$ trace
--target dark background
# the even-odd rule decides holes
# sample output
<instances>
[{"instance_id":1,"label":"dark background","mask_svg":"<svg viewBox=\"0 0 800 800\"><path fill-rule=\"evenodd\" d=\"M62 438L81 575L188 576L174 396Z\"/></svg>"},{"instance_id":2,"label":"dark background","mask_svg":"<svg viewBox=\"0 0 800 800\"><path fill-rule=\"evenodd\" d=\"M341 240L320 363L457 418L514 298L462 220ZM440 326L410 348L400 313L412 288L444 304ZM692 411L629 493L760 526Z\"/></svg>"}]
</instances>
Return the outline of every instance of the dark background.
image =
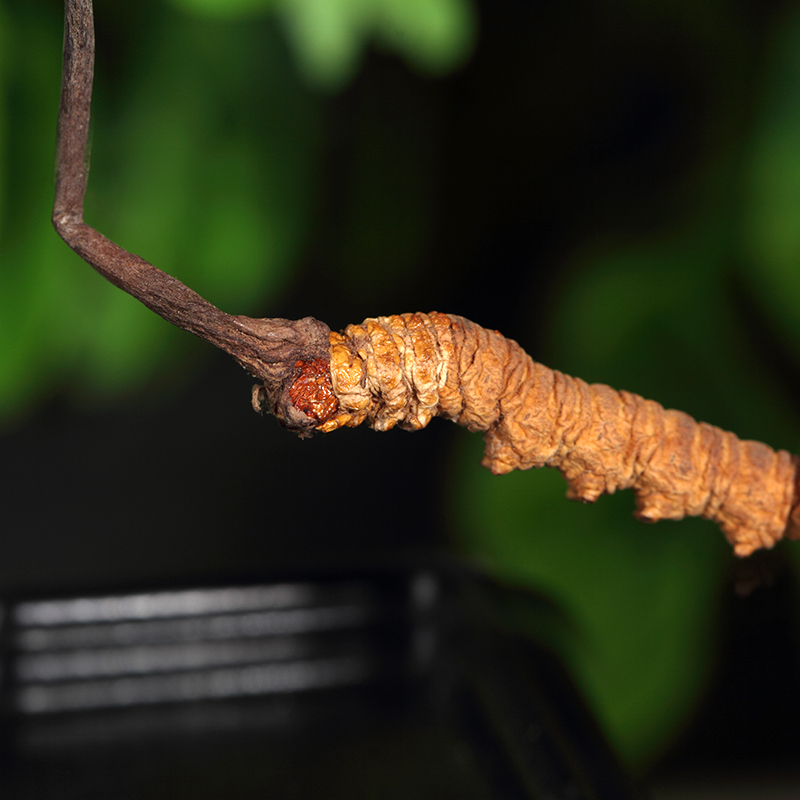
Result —
<instances>
[{"instance_id":1,"label":"dark background","mask_svg":"<svg viewBox=\"0 0 800 800\"><path fill-rule=\"evenodd\" d=\"M569 372L590 364L585 378L621 385L778 447L798 448L797 339L760 276L772 273L738 238L751 202L744 166L763 140L778 79L772 65L777 40L797 10L793 2L617 3L501 1L478 4L478 41L472 58L443 78L430 76L383 47L370 47L356 76L334 91L303 82L276 17L265 13L244 21L195 18L168 4L147 2L128 8L98 1L98 73L89 220L103 232L189 283L230 312L293 318L312 314L337 329L371 315L434 309L461 314L518 340L540 361ZM126 332L109 332L105 288L47 229L61 18L59 3L4 0L4 178L0 305L4 426L0 440L0 591L9 595L193 584L404 563L465 549L480 560L481 541L460 531L461 469L478 469L464 433L437 421L421 434L356 430L300 441L249 409L249 380L236 365L157 320L126 349ZM732 769L779 774L794 770L798 711L796 589L791 544L743 568L720 546L711 559L716 605L697 612L715 623L698 656L704 676L681 731L666 730L658 746L633 758L634 768L666 781L687 774L720 777ZM138 242L135 220L120 234L113 225L187 195L218 196L237 173L214 147L234 130L255 213L292 240L268 265L270 285L242 281L226 301L225 273L191 272L204 214L186 209L159 233L175 250ZM203 97L188 111L214 107L218 115L187 156L190 174L207 175L221 162L219 184L158 183L166 162L148 163L147 135L137 136L131 109L144 109L167 61L153 53L173 53L188 97ZM641 279L618 291L596 319L625 319L649 280L651 253L689 253L673 280L683 288L662 307L649 297L640 323L621 338L602 324L584 325L588 302L579 292L618 251ZM219 52L195 52L177 40L190 28L207 44L221 30ZM228 73L213 70L239 48L250 55ZM295 191L285 204L268 193L276 187ZM735 593L744 583L762 584L744 599ZM653 285L661 286L665 270L653 265ZM500 558L498 577L512 581ZM270 186L276 163L286 169Z\"/></svg>"}]
</instances>

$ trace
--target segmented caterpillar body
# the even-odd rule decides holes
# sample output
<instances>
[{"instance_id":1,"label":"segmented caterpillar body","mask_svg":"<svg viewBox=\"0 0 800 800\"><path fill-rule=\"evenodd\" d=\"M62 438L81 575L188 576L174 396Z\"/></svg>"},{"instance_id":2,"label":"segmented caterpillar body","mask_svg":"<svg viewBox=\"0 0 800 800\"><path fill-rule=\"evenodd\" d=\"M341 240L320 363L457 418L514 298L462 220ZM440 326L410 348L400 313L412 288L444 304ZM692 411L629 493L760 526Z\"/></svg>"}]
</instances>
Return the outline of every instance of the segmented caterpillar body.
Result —
<instances>
[{"instance_id":1,"label":"segmented caterpillar body","mask_svg":"<svg viewBox=\"0 0 800 800\"><path fill-rule=\"evenodd\" d=\"M483 463L497 474L537 466L556 466L567 479L570 496L592 503L601 494L631 487L636 494L639 518L650 521L693 514L717 521L739 556L775 544L782 536L800 537L798 458L756 442L747 441L638 396L574 379L533 362L516 343L457 316L434 313L375 318L333 334L318 320L256 319L226 314L169 275L110 241L84 221L85 155L89 127L94 48L91 0L70 0L66 3L63 70L58 129L58 157L53 224L69 246L103 275L170 322L222 348L262 383L253 389L253 407L274 412L283 423L302 435L365 422L382 431L397 425L419 430L437 414L484 433L486 448Z\"/></svg>"},{"instance_id":2,"label":"segmented caterpillar body","mask_svg":"<svg viewBox=\"0 0 800 800\"><path fill-rule=\"evenodd\" d=\"M637 517L645 522L699 515L717 522L740 557L800 532L800 512L792 509L796 488L798 458L755 441L740 441L735 435L630 393L599 384L591 385L534 362L516 342L458 316L432 312L373 318L331 335L329 376L302 363L289 391L304 399L302 409L317 422L316 429L325 432L366 422L379 431L398 426L413 430L424 428L435 415L447 418L474 431L483 431L486 445L482 464L496 474L546 465L560 470L568 482L568 497L592 503L602 494L630 487L636 495Z\"/></svg>"}]
</instances>

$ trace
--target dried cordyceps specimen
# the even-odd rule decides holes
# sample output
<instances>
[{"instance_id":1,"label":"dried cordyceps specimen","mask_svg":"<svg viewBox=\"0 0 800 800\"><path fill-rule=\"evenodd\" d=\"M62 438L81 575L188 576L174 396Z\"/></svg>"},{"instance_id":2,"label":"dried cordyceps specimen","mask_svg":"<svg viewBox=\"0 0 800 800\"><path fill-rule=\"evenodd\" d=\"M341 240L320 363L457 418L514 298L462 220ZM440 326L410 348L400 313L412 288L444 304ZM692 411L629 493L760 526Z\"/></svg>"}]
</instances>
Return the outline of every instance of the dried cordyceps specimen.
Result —
<instances>
[{"instance_id":1,"label":"dried cordyceps specimen","mask_svg":"<svg viewBox=\"0 0 800 800\"><path fill-rule=\"evenodd\" d=\"M592 503L602 494L630 487L636 495L637 517L645 522L699 515L717 522L740 557L762 547L770 547L784 536L800 536L799 520L790 520L795 494L798 458L755 441L741 441L733 434L694 420L683 412L663 409L658 403L599 384L591 385L534 362L515 342L460 317L435 312L375 318L331 334L330 381L339 406L319 418L317 429L325 432L365 422L379 431L398 426L413 430L423 428L437 415L484 434L486 446L483 464L496 474L546 465L561 470L568 483L568 497ZM290 390L306 385L308 378L302 372Z\"/></svg>"},{"instance_id":2,"label":"dried cordyceps specimen","mask_svg":"<svg viewBox=\"0 0 800 800\"><path fill-rule=\"evenodd\" d=\"M799 458L757 442L747 441L633 394L583 382L534 363L516 343L460 317L438 313L379 317L334 334L319 320L254 319L226 314L166 273L113 243L84 222L85 162L93 71L94 41L91 0L66 0L63 79L59 113L57 175L53 222L62 239L101 274L173 324L191 332L231 354L260 383L253 391L253 407L274 413L285 426L303 435L366 423L381 431L397 425L417 431L438 415L485 435L486 449L483 464L496 473L551 465L565 474L570 497L591 503L603 494L630 487L636 495L637 516L646 522L698 514L718 523L740 557L773 544L783 537L800 538Z\"/></svg>"}]
</instances>

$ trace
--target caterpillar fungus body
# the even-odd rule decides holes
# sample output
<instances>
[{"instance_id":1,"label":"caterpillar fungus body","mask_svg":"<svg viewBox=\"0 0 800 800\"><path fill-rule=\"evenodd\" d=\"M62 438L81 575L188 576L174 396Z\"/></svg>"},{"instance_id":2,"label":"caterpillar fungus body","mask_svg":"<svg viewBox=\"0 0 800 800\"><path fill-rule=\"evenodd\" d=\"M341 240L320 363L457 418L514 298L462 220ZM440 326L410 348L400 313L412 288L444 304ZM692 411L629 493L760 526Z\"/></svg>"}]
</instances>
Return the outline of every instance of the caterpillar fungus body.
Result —
<instances>
[{"instance_id":1,"label":"caterpillar fungus body","mask_svg":"<svg viewBox=\"0 0 800 800\"><path fill-rule=\"evenodd\" d=\"M583 382L534 363L515 342L457 316L435 313L374 318L335 334L319 320L258 319L228 315L171 276L110 241L83 220L87 176L85 152L89 127L94 54L92 0L66 0L63 72L58 127L56 191L52 220L65 242L100 273L168 321L222 348L262 382L252 393L256 409L268 407L289 427L305 435L312 430L329 431L366 422L381 431L399 425L420 430L437 414L485 435L484 465L497 474L544 465L558 468L567 479L569 496L588 502L618 489L633 488L640 520L652 521L700 515L716 521L741 557L784 537L800 537L796 457L735 436L633 394Z\"/></svg>"},{"instance_id":2,"label":"caterpillar fungus body","mask_svg":"<svg viewBox=\"0 0 800 800\"><path fill-rule=\"evenodd\" d=\"M534 362L516 342L456 315L435 312L378 317L330 334L330 360L298 361L288 393L292 403L323 433L365 422L381 432L397 425L414 431L425 427L434 416L441 416L474 431L484 431L485 452L482 464L496 474L546 465L560 470L568 481L567 497L593 503L602 494L631 487L636 497L636 517L645 522L699 515L717 522L739 557L773 545L783 537L800 537L800 513L795 504L799 458L754 441L741 441L733 434L639 396L599 384L591 385Z\"/></svg>"}]
</instances>

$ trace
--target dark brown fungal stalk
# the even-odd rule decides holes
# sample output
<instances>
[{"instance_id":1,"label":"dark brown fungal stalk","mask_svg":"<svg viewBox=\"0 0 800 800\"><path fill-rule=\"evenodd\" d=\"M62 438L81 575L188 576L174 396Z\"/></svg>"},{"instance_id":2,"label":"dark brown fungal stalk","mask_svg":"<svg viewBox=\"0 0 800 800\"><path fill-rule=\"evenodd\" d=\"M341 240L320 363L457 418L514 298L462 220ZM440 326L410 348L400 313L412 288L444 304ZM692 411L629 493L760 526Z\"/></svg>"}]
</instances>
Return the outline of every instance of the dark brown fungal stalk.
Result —
<instances>
[{"instance_id":1,"label":"dark brown fungal stalk","mask_svg":"<svg viewBox=\"0 0 800 800\"><path fill-rule=\"evenodd\" d=\"M52 220L57 231L67 244L105 278L137 299L167 321L208 341L233 356L249 373L263 382L264 407L294 429L302 432L313 428L318 420L307 417L293 405L287 394L288 386L294 378L295 362L328 358L330 330L327 325L310 317L295 321L280 319L257 319L226 314L176 279L114 243L83 221L83 210L88 174L86 155L93 78L94 44L92 0L66 0L63 68L57 139L56 190Z\"/></svg>"},{"instance_id":2,"label":"dark brown fungal stalk","mask_svg":"<svg viewBox=\"0 0 800 800\"><path fill-rule=\"evenodd\" d=\"M256 319L224 313L173 277L111 242L82 220L87 174L85 155L89 124L94 48L91 0L66 0L64 62L58 129L57 183L52 222L65 242L102 275L169 322L208 341L233 356L259 383L253 390L253 407L274 413L285 426L303 435L366 423L380 431L398 426L418 431L438 415L485 435L486 449L483 464L496 474L542 466L556 467L566 476L569 497L592 503L602 494L630 487L636 495L638 517L646 522L698 514L717 522L740 557L774 545L781 537L800 538L800 458L748 441L633 394L583 382L533 362L517 343L455 315L435 313L379 317L334 334L319 320Z\"/></svg>"}]
</instances>

